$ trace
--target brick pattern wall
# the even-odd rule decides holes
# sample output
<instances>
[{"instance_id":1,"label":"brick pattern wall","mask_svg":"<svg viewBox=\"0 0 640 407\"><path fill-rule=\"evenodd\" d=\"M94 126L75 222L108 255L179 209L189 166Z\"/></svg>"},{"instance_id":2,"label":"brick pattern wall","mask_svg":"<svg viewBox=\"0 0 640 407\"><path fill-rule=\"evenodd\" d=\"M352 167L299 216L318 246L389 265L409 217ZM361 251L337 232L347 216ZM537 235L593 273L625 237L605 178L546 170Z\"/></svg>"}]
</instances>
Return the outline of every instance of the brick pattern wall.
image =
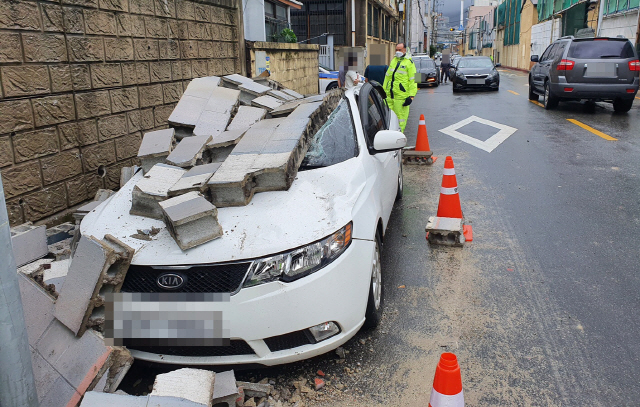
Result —
<instances>
[{"instance_id":1,"label":"brick pattern wall","mask_svg":"<svg viewBox=\"0 0 640 407\"><path fill-rule=\"evenodd\" d=\"M300 44L284 43L262 42L247 42L251 60L251 71L250 76L257 75L255 51L265 51L270 60L270 78L279 82L284 86L304 95L317 94L319 90L318 74L319 56L319 46L316 44Z\"/></svg>"},{"instance_id":2,"label":"brick pattern wall","mask_svg":"<svg viewBox=\"0 0 640 407\"><path fill-rule=\"evenodd\" d=\"M11 225L42 219L92 198L98 188L116 189L119 185L120 168L132 165L143 133L149 130L166 127L167 119L190 79L203 76L242 73L238 0L210 0L199 2L180 0L66 0L52 1L0 0L0 167Z\"/></svg>"}]
</instances>

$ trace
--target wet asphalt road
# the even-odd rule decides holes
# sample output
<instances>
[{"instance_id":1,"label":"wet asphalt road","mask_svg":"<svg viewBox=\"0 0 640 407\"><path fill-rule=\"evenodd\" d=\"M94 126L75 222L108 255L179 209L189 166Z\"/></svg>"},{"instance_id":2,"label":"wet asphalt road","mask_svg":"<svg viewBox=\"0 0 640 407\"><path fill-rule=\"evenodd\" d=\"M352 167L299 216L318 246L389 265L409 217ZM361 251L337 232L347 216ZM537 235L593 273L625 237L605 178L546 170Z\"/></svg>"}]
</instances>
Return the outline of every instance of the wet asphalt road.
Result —
<instances>
[{"instance_id":1,"label":"wet asphalt road","mask_svg":"<svg viewBox=\"0 0 640 407\"><path fill-rule=\"evenodd\" d=\"M361 332L344 347L350 352L343 362L333 353L283 367L237 372L239 380L275 378L279 385L303 378L313 380L317 369L324 370L330 380L322 397L306 402L306 406L424 406L428 403L435 367L442 351L454 351L460 360L466 406L640 406L640 290L638 236L640 229L640 99L628 114L615 115L610 105L600 104L593 111L578 103L562 104L551 112L528 101L525 74L506 70L501 73L500 91L453 94L449 83L433 89L421 89L413 102L406 132L414 145L420 113L425 115L431 149L439 158L433 166L404 166L405 196L395 207L384 241L383 255L385 314L378 330ZM464 215L474 230L474 241L463 248L430 247L425 240L424 228L428 217L436 214L444 157L453 156ZM439 131L473 115L517 130L490 153ZM471 123L458 130L483 142L498 131L481 123ZM610 142L566 120L575 119L619 140Z\"/></svg>"}]
</instances>

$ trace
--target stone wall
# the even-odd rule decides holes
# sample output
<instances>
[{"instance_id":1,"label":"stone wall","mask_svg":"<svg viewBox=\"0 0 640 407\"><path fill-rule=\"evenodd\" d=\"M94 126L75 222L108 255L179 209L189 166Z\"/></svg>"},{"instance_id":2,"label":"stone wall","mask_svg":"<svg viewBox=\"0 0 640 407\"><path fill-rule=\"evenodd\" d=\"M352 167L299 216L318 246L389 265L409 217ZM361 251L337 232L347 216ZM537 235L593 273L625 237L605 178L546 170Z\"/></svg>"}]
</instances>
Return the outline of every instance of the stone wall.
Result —
<instances>
[{"instance_id":1,"label":"stone wall","mask_svg":"<svg viewBox=\"0 0 640 407\"><path fill-rule=\"evenodd\" d=\"M305 44L262 42L254 42L246 41L247 49L250 60L248 70L250 70L248 77L257 76L256 57L256 51L264 51L269 59L270 69L270 78L281 83L284 86L304 95L318 94L319 90L318 84L319 72L319 45L315 44Z\"/></svg>"},{"instance_id":2,"label":"stone wall","mask_svg":"<svg viewBox=\"0 0 640 407\"><path fill-rule=\"evenodd\" d=\"M11 225L40 220L92 198L98 188L118 189L121 167L132 165L143 133L152 129L166 127L167 119L190 79L196 77L244 72L244 51L238 0L209 0L197 2L182 0L80 0L42 1L0 0L0 167Z\"/></svg>"}]
</instances>

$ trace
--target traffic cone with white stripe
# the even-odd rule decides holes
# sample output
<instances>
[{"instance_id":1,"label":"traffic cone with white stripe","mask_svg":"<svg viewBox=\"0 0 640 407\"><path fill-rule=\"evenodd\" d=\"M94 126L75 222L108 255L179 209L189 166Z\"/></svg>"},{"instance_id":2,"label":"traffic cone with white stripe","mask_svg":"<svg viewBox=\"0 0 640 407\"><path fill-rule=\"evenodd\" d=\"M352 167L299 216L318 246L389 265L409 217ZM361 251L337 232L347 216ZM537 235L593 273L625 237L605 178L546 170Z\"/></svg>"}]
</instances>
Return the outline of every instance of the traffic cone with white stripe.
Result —
<instances>
[{"instance_id":1,"label":"traffic cone with white stripe","mask_svg":"<svg viewBox=\"0 0 640 407\"><path fill-rule=\"evenodd\" d=\"M429 407L465 407L463 392L460 369L455 354L451 353L443 353L436 368L432 392L430 398Z\"/></svg>"},{"instance_id":2,"label":"traffic cone with white stripe","mask_svg":"<svg viewBox=\"0 0 640 407\"><path fill-rule=\"evenodd\" d=\"M420 117L418 131L416 141L415 151L422 151L429 152L431 151L429 143L428 138L425 119L423 114L421 114Z\"/></svg>"},{"instance_id":3,"label":"traffic cone with white stripe","mask_svg":"<svg viewBox=\"0 0 640 407\"><path fill-rule=\"evenodd\" d=\"M424 115L422 113L420 116L418 131L416 139L416 146L412 148L405 148L403 151L403 163L408 164L426 164L431 165L436 161L437 157L433 156L432 152L430 148Z\"/></svg>"},{"instance_id":4,"label":"traffic cone with white stripe","mask_svg":"<svg viewBox=\"0 0 640 407\"><path fill-rule=\"evenodd\" d=\"M473 241L473 234L471 225L465 225L460 200L455 172L454 164L451 156L447 156L445 162L437 215L434 217L430 217L426 228L427 234L427 239L430 243L454 246L461 246L467 241Z\"/></svg>"}]
</instances>

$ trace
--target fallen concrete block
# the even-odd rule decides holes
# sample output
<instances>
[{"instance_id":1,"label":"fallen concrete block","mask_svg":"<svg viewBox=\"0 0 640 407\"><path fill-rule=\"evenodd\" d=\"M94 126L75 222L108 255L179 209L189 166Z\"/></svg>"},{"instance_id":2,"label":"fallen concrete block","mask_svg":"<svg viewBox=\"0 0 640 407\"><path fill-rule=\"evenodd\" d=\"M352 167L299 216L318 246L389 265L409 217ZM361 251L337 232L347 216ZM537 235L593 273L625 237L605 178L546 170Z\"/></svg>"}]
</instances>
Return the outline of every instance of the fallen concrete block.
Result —
<instances>
[{"instance_id":1,"label":"fallen concrete block","mask_svg":"<svg viewBox=\"0 0 640 407\"><path fill-rule=\"evenodd\" d=\"M81 337L77 337L53 316L54 310L54 299L35 282L23 274L19 274L19 283L32 358L32 362L38 397L41 406L75 406L86 391L91 390L107 371L113 371L112 382L120 383L133 361L129 352L125 348L105 346L103 338L91 330Z\"/></svg>"},{"instance_id":2,"label":"fallen concrete block","mask_svg":"<svg viewBox=\"0 0 640 407\"><path fill-rule=\"evenodd\" d=\"M317 95L313 95L304 97L303 100L306 102L316 102L321 101L325 98L326 94L319 94ZM344 92L341 93L344 94Z\"/></svg>"},{"instance_id":3,"label":"fallen concrete block","mask_svg":"<svg viewBox=\"0 0 640 407\"><path fill-rule=\"evenodd\" d=\"M160 219L162 218L162 213L158 203L168 198L168 191L182 176L186 171L181 168L164 164L156 164L134 187L132 193L132 205L130 210L130 214Z\"/></svg>"},{"instance_id":4,"label":"fallen concrete block","mask_svg":"<svg viewBox=\"0 0 640 407\"><path fill-rule=\"evenodd\" d=\"M89 213L95 209L103 203L100 201L92 201L88 203L76 209L76 210L72 215L76 223L76 225L80 225L81 222L84 217Z\"/></svg>"},{"instance_id":5,"label":"fallen concrete block","mask_svg":"<svg viewBox=\"0 0 640 407\"><path fill-rule=\"evenodd\" d=\"M213 398L212 403L213 405L224 404L226 403L229 407L236 407L236 400L239 394L238 388L236 384L235 376L233 370L229 371L223 372L216 374L213 392Z\"/></svg>"},{"instance_id":6,"label":"fallen concrete block","mask_svg":"<svg viewBox=\"0 0 640 407\"><path fill-rule=\"evenodd\" d=\"M265 95L266 96L261 96L254 99L250 102L253 106L266 109L268 112L278 107L283 104L283 101L271 96Z\"/></svg>"},{"instance_id":7,"label":"fallen concrete block","mask_svg":"<svg viewBox=\"0 0 640 407\"><path fill-rule=\"evenodd\" d=\"M233 89L238 89L239 85L252 83L254 81L251 79L238 74L232 74L230 75L226 75L221 78L223 86Z\"/></svg>"},{"instance_id":8,"label":"fallen concrete block","mask_svg":"<svg viewBox=\"0 0 640 407\"><path fill-rule=\"evenodd\" d=\"M195 127L212 94L219 86L220 82L220 78L213 76L212 77L196 78L191 81L173 111L169 117L168 122L173 125L178 126Z\"/></svg>"},{"instance_id":9,"label":"fallen concrete block","mask_svg":"<svg viewBox=\"0 0 640 407\"><path fill-rule=\"evenodd\" d=\"M285 102L290 101L298 99L282 91L276 90L270 90L267 94Z\"/></svg>"},{"instance_id":10,"label":"fallen concrete block","mask_svg":"<svg viewBox=\"0 0 640 407\"><path fill-rule=\"evenodd\" d=\"M175 397L185 399L208 407L212 406L212 400L214 389L214 382L216 375L212 371L188 368L183 368L164 374L157 375L150 395L160 397Z\"/></svg>"},{"instance_id":11,"label":"fallen concrete block","mask_svg":"<svg viewBox=\"0 0 640 407\"><path fill-rule=\"evenodd\" d=\"M16 266L19 267L23 265L46 256L48 252L46 232L46 226L35 226L30 222L11 228L10 232L11 236L11 243Z\"/></svg>"},{"instance_id":12,"label":"fallen concrete block","mask_svg":"<svg viewBox=\"0 0 640 407\"><path fill-rule=\"evenodd\" d=\"M195 165L198 160L202 158L203 151L204 151L208 142L213 138L209 135L207 136L196 136L184 138L169 155L166 159L168 164L180 167L191 167Z\"/></svg>"},{"instance_id":13,"label":"fallen concrete block","mask_svg":"<svg viewBox=\"0 0 640 407\"><path fill-rule=\"evenodd\" d=\"M66 239L71 238L74 236L76 226L75 223L70 222L66 222L59 225L49 228L48 227L46 231L47 241L47 245L53 244Z\"/></svg>"},{"instance_id":14,"label":"fallen concrete block","mask_svg":"<svg viewBox=\"0 0 640 407\"><path fill-rule=\"evenodd\" d=\"M266 397L270 394L271 390L271 386L268 384L254 383L238 381L236 383L238 387L242 387L246 397L255 397L259 398Z\"/></svg>"},{"instance_id":15,"label":"fallen concrete block","mask_svg":"<svg viewBox=\"0 0 640 407\"><path fill-rule=\"evenodd\" d=\"M271 117L279 117L286 116L302 104L308 103L301 99L297 99L292 101L286 102L281 105L270 112Z\"/></svg>"},{"instance_id":16,"label":"fallen concrete block","mask_svg":"<svg viewBox=\"0 0 640 407\"><path fill-rule=\"evenodd\" d=\"M251 81L253 82L240 84L238 88L241 92L239 101L247 105L250 105L252 100L260 96L265 95L272 90L269 86L267 86Z\"/></svg>"},{"instance_id":17,"label":"fallen concrete block","mask_svg":"<svg viewBox=\"0 0 640 407\"><path fill-rule=\"evenodd\" d=\"M211 149L230 146L235 146L246 132L248 128L233 130L228 130L212 138L212 139L207 145L207 149Z\"/></svg>"},{"instance_id":18,"label":"fallen concrete block","mask_svg":"<svg viewBox=\"0 0 640 407\"><path fill-rule=\"evenodd\" d=\"M142 169L146 173L156 164L163 163L166 157L171 153L175 136L175 130L170 128L151 132L144 134L138 153L138 158L141 162Z\"/></svg>"},{"instance_id":19,"label":"fallen concrete block","mask_svg":"<svg viewBox=\"0 0 640 407\"><path fill-rule=\"evenodd\" d=\"M265 109L261 108L246 106L240 106L236 114L231 122L227 128L228 131L235 130L240 130L247 129L257 122L265 118L266 113Z\"/></svg>"},{"instance_id":20,"label":"fallen concrete block","mask_svg":"<svg viewBox=\"0 0 640 407\"><path fill-rule=\"evenodd\" d=\"M49 255L54 257L56 261L60 261L71 257L73 253L74 244L75 236L72 238L70 238L48 245L48 249ZM78 236L79 239L79 233Z\"/></svg>"},{"instance_id":21,"label":"fallen concrete block","mask_svg":"<svg viewBox=\"0 0 640 407\"><path fill-rule=\"evenodd\" d=\"M112 190L108 189L98 189L94 197L94 201L102 202L106 200L110 197L116 193Z\"/></svg>"},{"instance_id":22,"label":"fallen concrete block","mask_svg":"<svg viewBox=\"0 0 640 407\"><path fill-rule=\"evenodd\" d=\"M80 337L89 326L97 326L104 323L103 309L99 310L104 306L106 293L119 291L134 253L133 249L120 242L110 235L106 235L104 240L100 241L92 237L83 236L80 240L55 306L54 316L75 334Z\"/></svg>"},{"instance_id":23,"label":"fallen concrete block","mask_svg":"<svg viewBox=\"0 0 640 407\"><path fill-rule=\"evenodd\" d=\"M198 120L193 131L194 136L214 136L224 131L229 123L231 117L238 105L239 101L240 91L226 88L218 87L212 94Z\"/></svg>"},{"instance_id":24,"label":"fallen concrete block","mask_svg":"<svg viewBox=\"0 0 640 407\"><path fill-rule=\"evenodd\" d=\"M297 99L303 99L304 97L303 95L291 89L290 89L285 88L281 91Z\"/></svg>"},{"instance_id":25,"label":"fallen concrete block","mask_svg":"<svg viewBox=\"0 0 640 407\"><path fill-rule=\"evenodd\" d=\"M160 203L163 213L163 218L171 235L182 250L186 250L222 236L223 232L217 220L217 208L209 202L200 194L196 192L188 192L188 193L169 199Z\"/></svg>"},{"instance_id":26,"label":"fallen concrete block","mask_svg":"<svg viewBox=\"0 0 640 407\"><path fill-rule=\"evenodd\" d=\"M85 393L85 394L80 407L147 407L149 396L135 396L91 391Z\"/></svg>"},{"instance_id":27,"label":"fallen concrete block","mask_svg":"<svg viewBox=\"0 0 640 407\"><path fill-rule=\"evenodd\" d=\"M221 162L215 162L208 164L195 166L185 173L183 175L168 191L168 196L172 197L184 194L191 191L204 192L208 181L217 170L221 164Z\"/></svg>"},{"instance_id":28,"label":"fallen concrete block","mask_svg":"<svg viewBox=\"0 0 640 407\"><path fill-rule=\"evenodd\" d=\"M44 285L53 285L58 293L60 292L69 269L70 263L70 259L64 259L59 261L55 261L51 263L49 269L45 268L43 274L43 281Z\"/></svg>"},{"instance_id":29,"label":"fallen concrete block","mask_svg":"<svg viewBox=\"0 0 640 407\"><path fill-rule=\"evenodd\" d=\"M427 239L430 243L451 246L463 246L465 239L463 228L463 219L432 216L428 218L428 222L425 229L427 233Z\"/></svg>"}]
</instances>

